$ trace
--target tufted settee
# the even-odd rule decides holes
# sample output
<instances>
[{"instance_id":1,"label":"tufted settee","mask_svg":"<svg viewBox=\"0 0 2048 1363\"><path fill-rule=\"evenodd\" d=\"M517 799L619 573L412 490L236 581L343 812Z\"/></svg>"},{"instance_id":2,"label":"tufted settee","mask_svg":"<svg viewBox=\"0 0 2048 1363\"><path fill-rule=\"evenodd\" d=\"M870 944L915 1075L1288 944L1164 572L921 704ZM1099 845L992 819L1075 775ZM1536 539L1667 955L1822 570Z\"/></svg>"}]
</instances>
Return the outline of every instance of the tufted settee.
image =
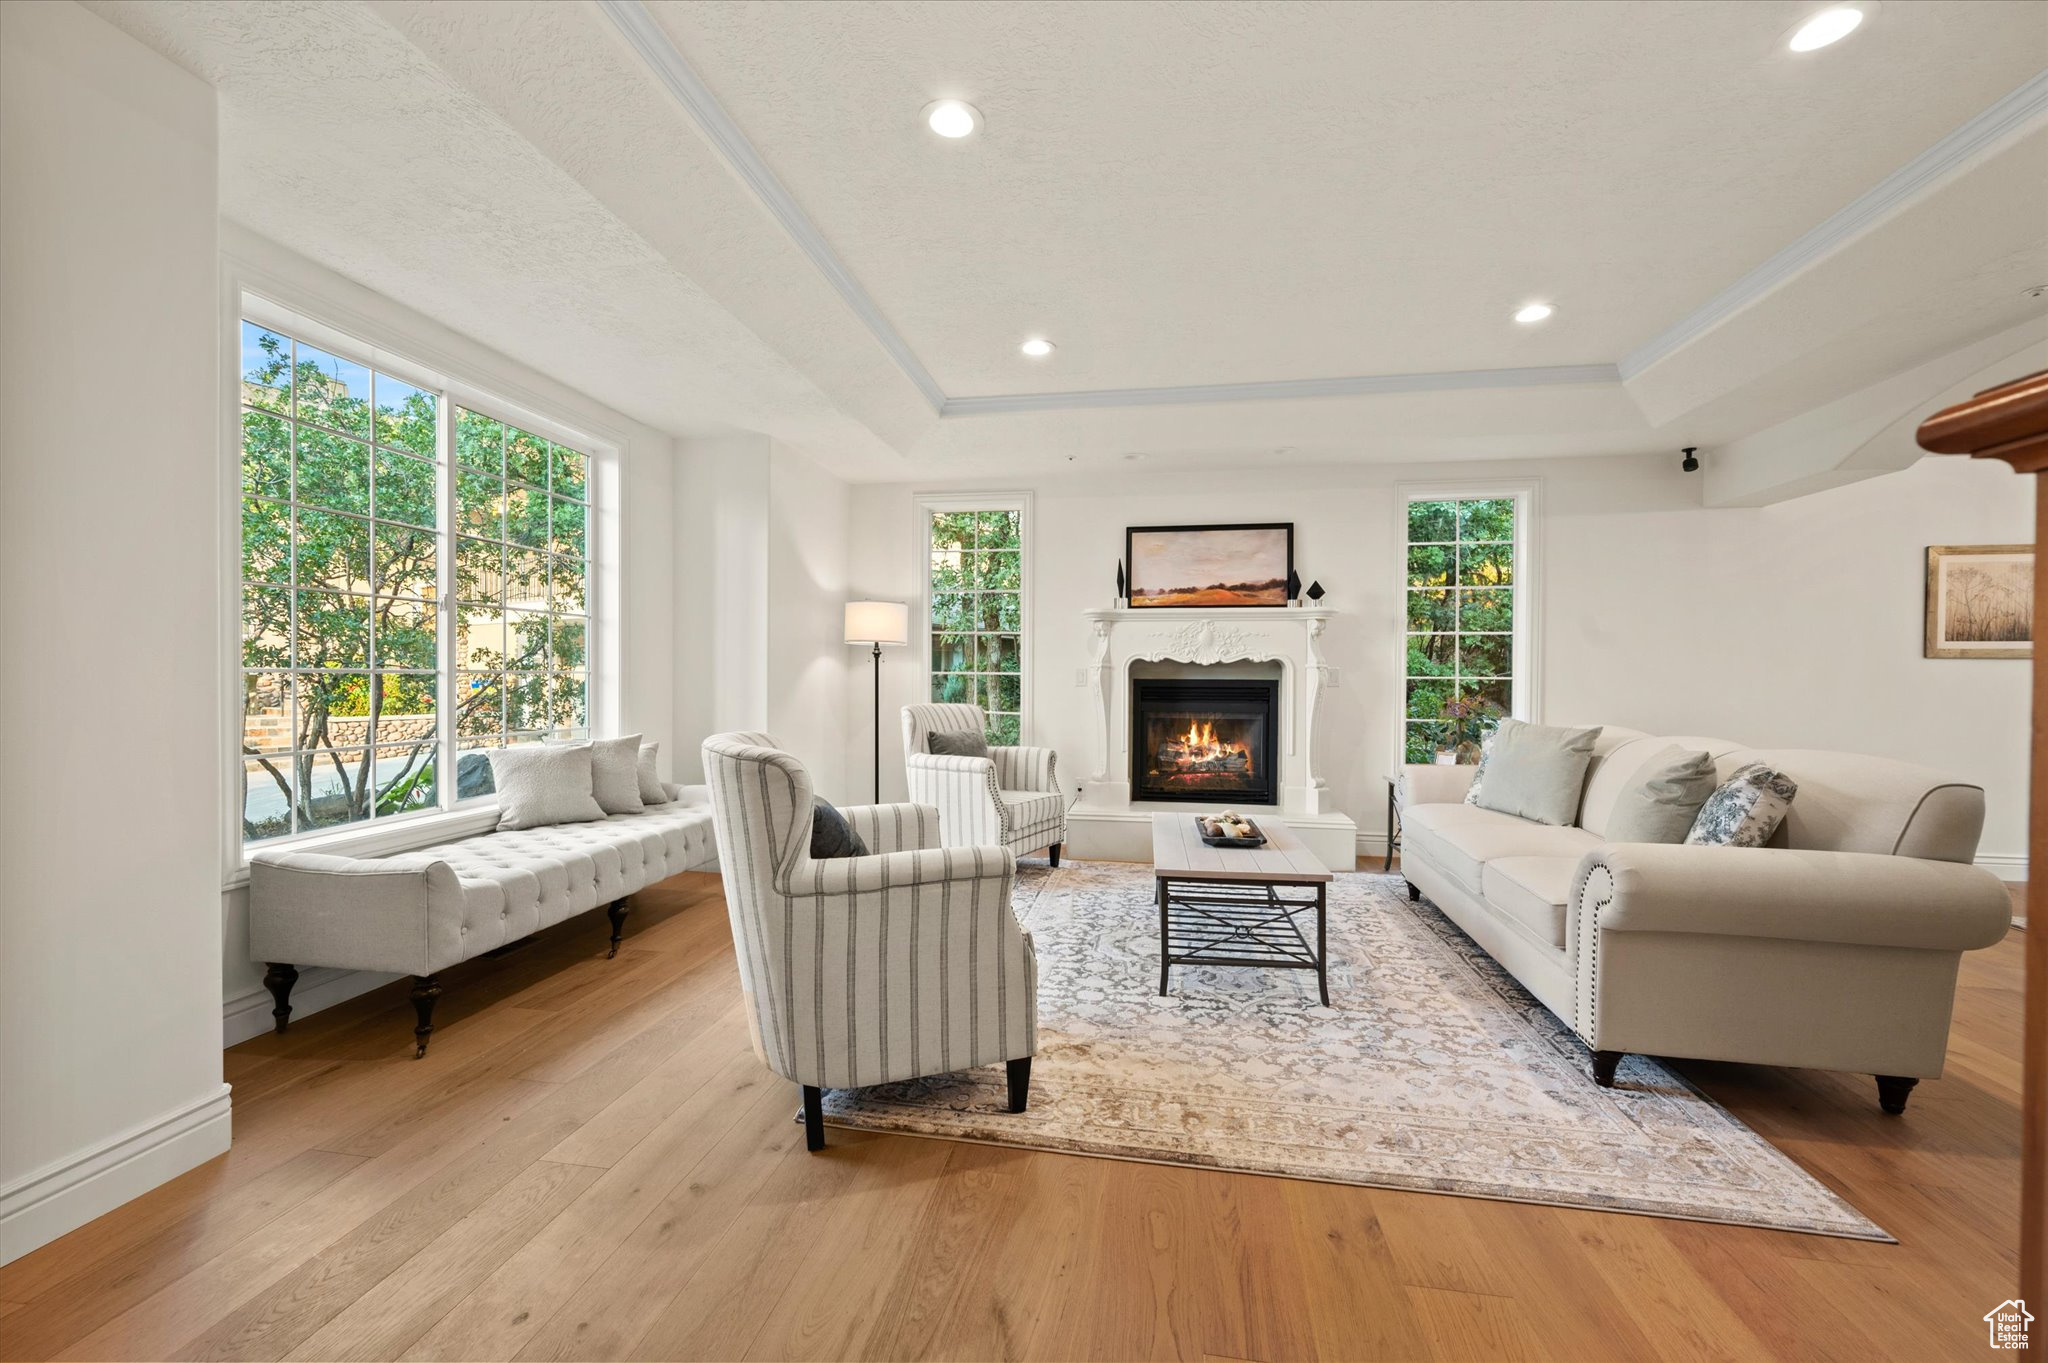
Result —
<instances>
[{"instance_id":1,"label":"tufted settee","mask_svg":"<svg viewBox=\"0 0 2048 1363\"><path fill-rule=\"evenodd\" d=\"M349 857L286 849L256 852L250 862L250 958L267 963L278 1033L287 1029L290 994L301 966L322 966L413 975L416 1057L426 1054L434 1005L441 993L437 972L592 909L606 905L611 925L611 955L617 955L630 894L683 871L716 869L718 859L706 788L668 786L673 802L592 822L498 831L388 857Z\"/></svg>"}]
</instances>

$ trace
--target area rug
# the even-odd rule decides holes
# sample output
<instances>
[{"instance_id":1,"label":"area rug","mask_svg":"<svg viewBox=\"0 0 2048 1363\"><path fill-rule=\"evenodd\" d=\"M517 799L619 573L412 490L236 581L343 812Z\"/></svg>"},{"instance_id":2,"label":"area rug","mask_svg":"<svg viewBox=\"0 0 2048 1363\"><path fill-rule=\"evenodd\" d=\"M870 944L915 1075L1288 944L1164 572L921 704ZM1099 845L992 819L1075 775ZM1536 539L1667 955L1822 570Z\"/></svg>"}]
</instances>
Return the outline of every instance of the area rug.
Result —
<instances>
[{"instance_id":1,"label":"area rug","mask_svg":"<svg viewBox=\"0 0 2048 1363\"><path fill-rule=\"evenodd\" d=\"M1037 949L1039 1034L1028 1112L1008 1114L1001 1066L826 1095L826 1120L838 1126L1316 1180L1755 1226L1870 1240L1892 1238L1701 1092L1655 1061L1629 1055L1611 1091L1592 1083L1586 1046L1434 908L1408 903L1400 877L1343 873L1330 888L1330 1007L1319 1005L1313 972L1176 966L1169 996L1158 995L1158 922L1149 866L1099 862L1020 869L1014 904Z\"/></svg>"}]
</instances>

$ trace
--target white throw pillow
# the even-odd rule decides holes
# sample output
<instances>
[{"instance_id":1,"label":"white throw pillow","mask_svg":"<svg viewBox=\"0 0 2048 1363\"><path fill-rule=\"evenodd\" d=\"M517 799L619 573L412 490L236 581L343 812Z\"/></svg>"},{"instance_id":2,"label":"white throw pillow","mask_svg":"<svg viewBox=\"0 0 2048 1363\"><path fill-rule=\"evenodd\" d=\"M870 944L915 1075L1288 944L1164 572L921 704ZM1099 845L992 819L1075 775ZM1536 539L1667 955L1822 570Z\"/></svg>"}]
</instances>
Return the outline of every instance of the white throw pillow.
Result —
<instances>
[{"instance_id":1,"label":"white throw pillow","mask_svg":"<svg viewBox=\"0 0 2048 1363\"><path fill-rule=\"evenodd\" d=\"M669 803L671 799L659 778L657 763L659 743L642 743L637 756L636 766L639 789L643 804L648 806Z\"/></svg>"},{"instance_id":2,"label":"white throw pillow","mask_svg":"<svg viewBox=\"0 0 2048 1363\"><path fill-rule=\"evenodd\" d=\"M589 743L568 745L529 745L493 750L488 754L500 812L498 828L515 829L600 820L606 814L593 795L593 754Z\"/></svg>"},{"instance_id":3,"label":"white throw pillow","mask_svg":"<svg viewBox=\"0 0 2048 1363\"><path fill-rule=\"evenodd\" d=\"M1798 790L1795 781L1762 763L1751 763L1736 770L1705 802L1684 842L1688 845L1763 847L1777 830Z\"/></svg>"},{"instance_id":4,"label":"white throw pillow","mask_svg":"<svg viewBox=\"0 0 2048 1363\"><path fill-rule=\"evenodd\" d=\"M1702 807L1718 787L1713 759L1704 751L1687 751L1675 745L1667 747L1644 763L1620 792L1608 817L1603 836L1606 842L1676 844L1684 843Z\"/></svg>"},{"instance_id":5,"label":"white throw pillow","mask_svg":"<svg viewBox=\"0 0 2048 1363\"><path fill-rule=\"evenodd\" d=\"M1539 725L1503 718L1485 754L1483 779L1473 803L1480 807L1557 827L1574 824L1596 741L1601 731L1598 726L1578 729Z\"/></svg>"},{"instance_id":6,"label":"white throw pillow","mask_svg":"<svg viewBox=\"0 0 2048 1363\"><path fill-rule=\"evenodd\" d=\"M638 733L620 738L595 740L591 745L593 752L593 795L606 814L638 813L644 809L638 774L638 755L642 737Z\"/></svg>"}]
</instances>

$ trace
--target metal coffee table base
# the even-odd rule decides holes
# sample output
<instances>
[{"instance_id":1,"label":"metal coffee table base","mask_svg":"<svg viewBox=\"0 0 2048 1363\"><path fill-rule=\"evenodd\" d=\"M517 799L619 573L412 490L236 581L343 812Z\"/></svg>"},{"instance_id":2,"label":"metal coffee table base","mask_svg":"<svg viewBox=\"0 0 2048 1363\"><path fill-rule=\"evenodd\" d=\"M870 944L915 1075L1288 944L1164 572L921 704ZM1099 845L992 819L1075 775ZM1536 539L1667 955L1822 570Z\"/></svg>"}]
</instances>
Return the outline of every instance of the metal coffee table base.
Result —
<instances>
[{"instance_id":1,"label":"metal coffee table base","mask_svg":"<svg viewBox=\"0 0 2048 1363\"><path fill-rule=\"evenodd\" d=\"M1327 882L1235 883L1213 879L1184 879L1162 876L1156 880L1162 939L1159 994L1167 995L1173 965L1234 965L1315 971L1322 1005L1329 1006L1327 975ZM1311 947L1296 917L1313 911L1315 917L1315 944ZM1312 899L1292 899L1282 896L1281 890L1313 891Z\"/></svg>"}]
</instances>

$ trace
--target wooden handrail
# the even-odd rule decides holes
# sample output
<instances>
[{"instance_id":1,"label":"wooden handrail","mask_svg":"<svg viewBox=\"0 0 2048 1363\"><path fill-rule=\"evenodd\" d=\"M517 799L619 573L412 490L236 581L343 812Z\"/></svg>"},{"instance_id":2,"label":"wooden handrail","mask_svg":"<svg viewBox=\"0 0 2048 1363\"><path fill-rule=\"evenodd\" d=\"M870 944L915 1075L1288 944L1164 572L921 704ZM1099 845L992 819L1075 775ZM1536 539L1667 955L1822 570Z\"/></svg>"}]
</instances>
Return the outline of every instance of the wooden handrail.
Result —
<instances>
[{"instance_id":1,"label":"wooden handrail","mask_svg":"<svg viewBox=\"0 0 2048 1363\"><path fill-rule=\"evenodd\" d=\"M2048 672L2037 655L2033 676L2025 994L2023 1032L2021 1235L2019 1296L2048 1320L2048 1225ZM1931 452L2002 460L2022 474L2035 475L2037 550L2048 521L2048 371L2040 371L1998 386L1932 415L1918 428L1918 442ZM2048 555L2035 553L2034 616L2037 634L2048 604Z\"/></svg>"}]
</instances>

